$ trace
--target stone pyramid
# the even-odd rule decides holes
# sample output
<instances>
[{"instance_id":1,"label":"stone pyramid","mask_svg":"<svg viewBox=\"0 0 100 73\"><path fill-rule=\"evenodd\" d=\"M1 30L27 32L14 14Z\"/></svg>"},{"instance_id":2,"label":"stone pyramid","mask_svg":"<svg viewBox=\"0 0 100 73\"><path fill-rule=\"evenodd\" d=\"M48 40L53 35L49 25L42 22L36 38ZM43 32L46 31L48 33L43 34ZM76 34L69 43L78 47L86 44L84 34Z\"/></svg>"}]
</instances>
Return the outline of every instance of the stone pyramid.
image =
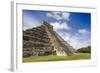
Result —
<instances>
[{"instance_id":1,"label":"stone pyramid","mask_svg":"<svg viewBox=\"0 0 100 73\"><path fill-rule=\"evenodd\" d=\"M62 36L60 36L53 30L53 26L48 23L49 22L44 21L42 25L29 29L28 29L24 31L23 32L23 57L30 56L41 56L52 55L65 56L69 56L74 54L74 50L72 46L69 45L71 44L68 44L65 40L60 37Z\"/></svg>"}]
</instances>

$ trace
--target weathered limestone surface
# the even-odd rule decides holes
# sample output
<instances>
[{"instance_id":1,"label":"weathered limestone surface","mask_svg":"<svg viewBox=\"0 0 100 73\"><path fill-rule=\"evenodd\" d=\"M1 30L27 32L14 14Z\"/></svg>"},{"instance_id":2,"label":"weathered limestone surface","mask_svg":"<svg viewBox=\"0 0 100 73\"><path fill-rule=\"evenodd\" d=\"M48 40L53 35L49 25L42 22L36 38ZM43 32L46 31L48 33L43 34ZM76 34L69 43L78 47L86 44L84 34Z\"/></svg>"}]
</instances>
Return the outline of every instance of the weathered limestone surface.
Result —
<instances>
[{"instance_id":1,"label":"weathered limestone surface","mask_svg":"<svg viewBox=\"0 0 100 73\"><path fill-rule=\"evenodd\" d=\"M38 56L45 55L49 55L53 54L51 55L66 56L73 55L74 53L74 49L64 40L53 30L53 26L52 26L48 23L45 21L44 20L43 25L30 29L23 31L23 55L24 57L29 56Z\"/></svg>"}]
</instances>

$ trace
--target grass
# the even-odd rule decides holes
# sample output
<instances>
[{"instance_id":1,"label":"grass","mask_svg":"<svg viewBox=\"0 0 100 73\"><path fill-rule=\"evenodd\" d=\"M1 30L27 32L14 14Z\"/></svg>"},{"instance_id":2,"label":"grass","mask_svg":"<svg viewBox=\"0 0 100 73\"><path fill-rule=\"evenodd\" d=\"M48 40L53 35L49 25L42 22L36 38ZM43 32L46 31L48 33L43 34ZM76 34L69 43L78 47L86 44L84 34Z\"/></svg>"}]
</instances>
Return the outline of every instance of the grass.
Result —
<instances>
[{"instance_id":1,"label":"grass","mask_svg":"<svg viewBox=\"0 0 100 73\"><path fill-rule=\"evenodd\" d=\"M39 62L52 61L58 61L71 60L77 60L90 59L91 58L90 54L80 54L80 55L66 56L59 56L55 55L43 56L34 56L23 58L23 62Z\"/></svg>"}]
</instances>

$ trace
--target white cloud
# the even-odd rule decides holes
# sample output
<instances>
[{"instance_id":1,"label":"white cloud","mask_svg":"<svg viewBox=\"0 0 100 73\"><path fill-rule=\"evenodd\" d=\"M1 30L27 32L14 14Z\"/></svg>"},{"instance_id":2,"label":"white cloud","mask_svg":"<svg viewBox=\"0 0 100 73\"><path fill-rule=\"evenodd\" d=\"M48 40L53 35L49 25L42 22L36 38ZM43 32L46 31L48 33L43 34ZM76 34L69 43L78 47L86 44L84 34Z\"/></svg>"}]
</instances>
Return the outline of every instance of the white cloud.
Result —
<instances>
[{"instance_id":1,"label":"white cloud","mask_svg":"<svg viewBox=\"0 0 100 73\"><path fill-rule=\"evenodd\" d=\"M61 12L50 12L46 14L48 15L46 16L53 18L57 20L61 20L61 14L60 16Z\"/></svg>"},{"instance_id":2,"label":"white cloud","mask_svg":"<svg viewBox=\"0 0 100 73\"><path fill-rule=\"evenodd\" d=\"M46 14L48 15L46 16L53 18L57 20L63 20L61 19L68 20L69 20L70 13L66 12L50 12Z\"/></svg>"},{"instance_id":3,"label":"white cloud","mask_svg":"<svg viewBox=\"0 0 100 73\"><path fill-rule=\"evenodd\" d=\"M81 40L79 35L79 37L75 36L74 36L70 38L69 39L69 43L76 49L83 48L81 47L86 47L92 44L89 43L91 43L90 40L90 38L89 38L86 40ZM85 37L80 37L83 38L87 38Z\"/></svg>"},{"instance_id":4,"label":"white cloud","mask_svg":"<svg viewBox=\"0 0 100 73\"><path fill-rule=\"evenodd\" d=\"M24 30L35 27L41 25L41 21L40 23L39 20L38 21L35 17L27 16L29 15L24 15L23 18L23 30Z\"/></svg>"},{"instance_id":5,"label":"white cloud","mask_svg":"<svg viewBox=\"0 0 100 73\"><path fill-rule=\"evenodd\" d=\"M91 45L91 41L90 34L85 33L87 34L82 34L82 35L78 33L74 34L76 35L69 34L71 33L61 31L57 31L58 34L66 41L72 46L74 47L72 48L78 49L79 48L86 47L90 45ZM90 33L90 32L89 31L89 33Z\"/></svg>"},{"instance_id":6,"label":"white cloud","mask_svg":"<svg viewBox=\"0 0 100 73\"><path fill-rule=\"evenodd\" d=\"M69 30L70 29L69 25L65 22L62 23L58 22L53 22L55 23L50 23L54 28L54 30L64 30L62 29Z\"/></svg>"},{"instance_id":7,"label":"white cloud","mask_svg":"<svg viewBox=\"0 0 100 73\"><path fill-rule=\"evenodd\" d=\"M90 33L85 29L79 29L78 32L83 34L84 33Z\"/></svg>"},{"instance_id":8,"label":"white cloud","mask_svg":"<svg viewBox=\"0 0 100 73\"><path fill-rule=\"evenodd\" d=\"M66 12L63 12L62 14L62 18L65 19L69 20L70 13Z\"/></svg>"}]
</instances>

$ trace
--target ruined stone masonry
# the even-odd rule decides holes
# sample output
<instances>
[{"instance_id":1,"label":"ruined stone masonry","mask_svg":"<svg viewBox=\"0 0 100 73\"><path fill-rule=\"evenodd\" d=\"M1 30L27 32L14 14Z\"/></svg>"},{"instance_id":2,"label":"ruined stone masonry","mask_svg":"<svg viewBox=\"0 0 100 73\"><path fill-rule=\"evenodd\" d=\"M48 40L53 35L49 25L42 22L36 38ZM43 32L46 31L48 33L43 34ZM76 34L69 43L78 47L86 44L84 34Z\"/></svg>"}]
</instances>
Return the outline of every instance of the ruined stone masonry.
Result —
<instances>
[{"instance_id":1,"label":"ruined stone masonry","mask_svg":"<svg viewBox=\"0 0 100 73\"><path fill-rule=\"evenodd\" d=\"M53 26L48 23L47 23L45 20L41 26L38 26L31 29L26 29L28 30L23 31L23 57L32 56L41 56L52 55L65 56L69 56L74 54L74 50L73 47L68 44L65 40L60 37L62 36L60 36L53 30Z\"/></svg>"}]
</instances>

